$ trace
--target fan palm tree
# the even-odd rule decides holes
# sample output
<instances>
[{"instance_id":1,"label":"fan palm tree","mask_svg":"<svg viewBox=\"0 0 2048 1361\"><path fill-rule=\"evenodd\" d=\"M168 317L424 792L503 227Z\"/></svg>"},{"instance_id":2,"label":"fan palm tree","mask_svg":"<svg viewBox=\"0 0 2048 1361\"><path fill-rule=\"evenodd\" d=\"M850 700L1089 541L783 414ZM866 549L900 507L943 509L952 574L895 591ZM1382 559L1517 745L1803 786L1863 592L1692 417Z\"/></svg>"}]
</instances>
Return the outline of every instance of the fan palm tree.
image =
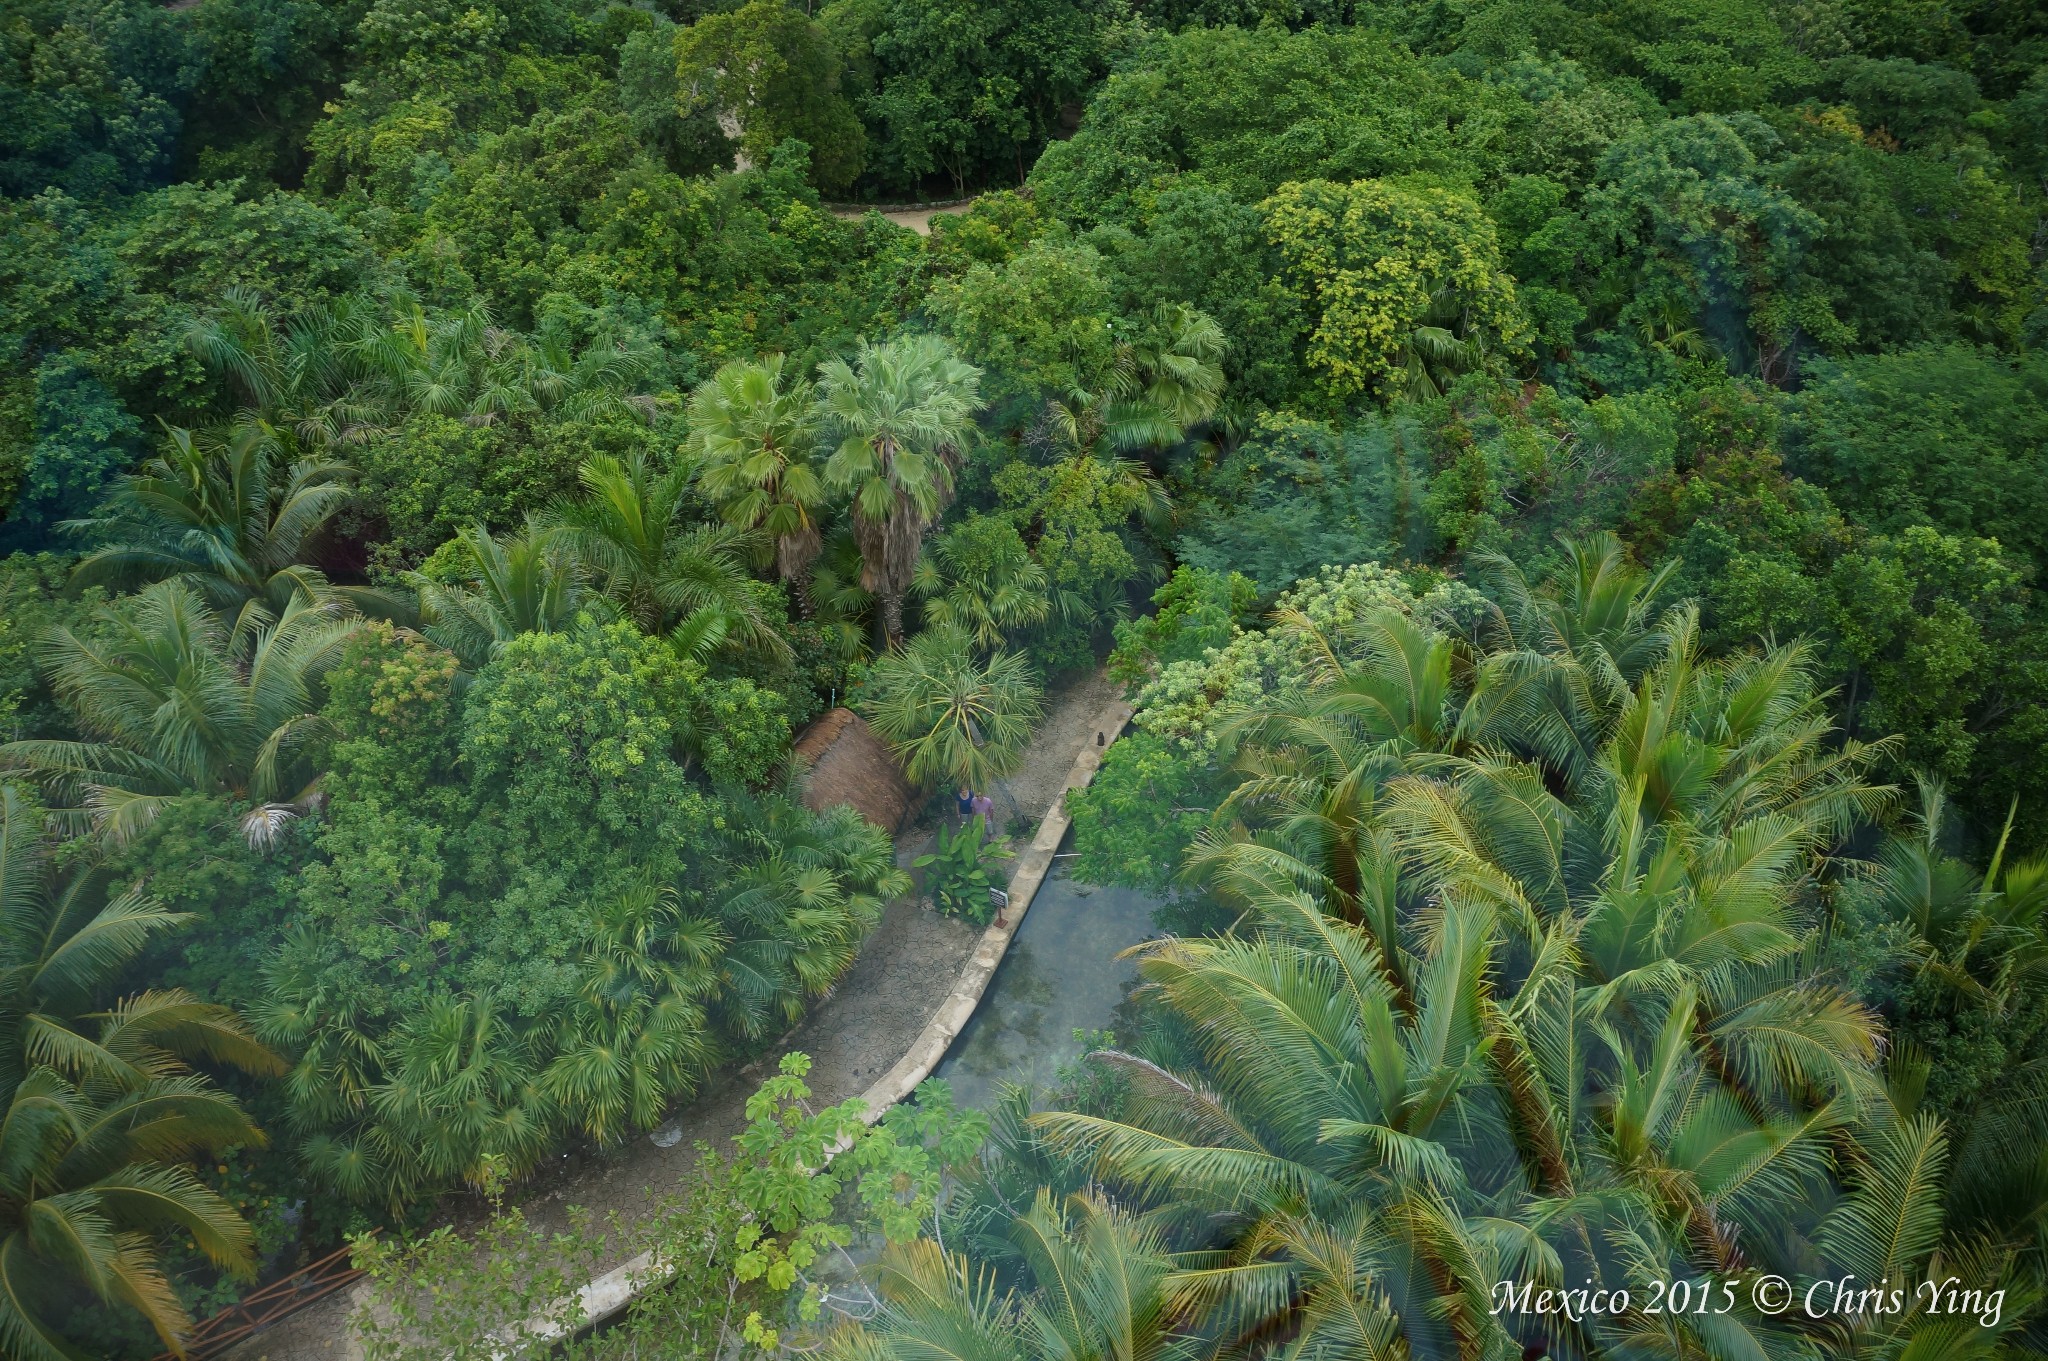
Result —
<instances>
[{"instance_id":1,"label":"fan palm tree","mask_svg":"<svg viewBox=\"0 0 2048 1361\"><path fill-rule=\"evenodd\" d=\"M523 532L500 539L480 524L457 534L467 560L467 578L459 583L442 582L415 572L407 578L418 594L418 616L423 634L453 653L470 673L483 668L508 641L528 632L560 632L573 627L580 613L603 601L592 599L586 588L584 567L566 542L550 530L530 523Z\"/></svg>"},{"instance_id":2,"label":"fan palm tree","mask_svg":"<svg viewBox=\"0 0 2048 1361\"><path fill-rule=\"evenodd\" d=\"M0 1010L0 1080L7 1088L0 1148L0 1351L24 1361L67 1361L80 1355L44 1316L60 1292L81 1287L102 1302L139 1311L169 1348L181 1347L192 1325L164 1274L159 1256L163 1229L175 1226L222 1268L242 1276L253 1272L253 1233L231 1206L193 1174L186 1160L264 1140L234 1100L189 1066L197 1058L272 1075L284 1066L249 1035L231 1013L174 988L109 999L112 981L154 938L184 922L134 888L110 897L90 864L60 881L52 876L45 822L11 787L0 786Z\"/></svg>"},{"instance_id":3,"label":"fan palm tree","mask_svg":"<svg viewBox=\"0 0 2048 1361\"><path fill-rule=\"evenodd\" d=\"M851 519L863 559L862 586L880 598L882 634L889 647L903 639L902 599L911 584L924 533L953 496L953 469L974 432L981 371L959 359L942 339L928 335L911 335L878 345L863 342L852 365L838 359L819 366L818 416L829 439L838 440L824 468L827 485L851 498Z\"/></svg>"},{"instance_id":4,"label":"fan palm tree","mask_svg":"<svg viewBox=\"0 0 2048 1361\"><path fill-rule=\"evenodd\" d=\"M718 985L715 967L725 941L715 924L681 913L675 894L643 884L624 891L598 909L585 955L577 1003L562 1024L557 1053L542 1079L549 1096L595 1141L612 1144L632 1131L652 1128L673 1099L689 1092L717 1055L706 1025L703 1003Z\"/></svg>"},{"instance_id":5,"label":"fan palm tree","mask_svg":"<svg viewBox=\"0 0 2048 1361\"><path fill-rule=\"evenodd\" d=\"M955 783L979 790L1015 769L1034 724L1043 715L1042 688L1025 657L1016 653L999 653L982 662L963 635L944 629L928 629L904 647L878 660L871 669L860 708L877 732L893 748L910 778L920 784Z\"/></svg>"},{"instance_id":6,"label":"fan palm tree","mask_svg":"<svg viewBox=\"0 0 2048 1361\"><path fill-rule=\"evenodd\" d=\"M999 649L1011 631L1045 622L1053 611L1045 569L1032 556L1012 523L998 516L973 516L936 540L932 551L920 560L913 578L913 590L922 597L926 625L963 632L984 652Z\"/></svg>"},{"instance_id":7,"label":"fan palm tree","mask_svg":"<svg viewBox=\"0 0 2048 1361\"><path fill-rule=\"evenodd\" d=\"M1113 384L1118 397L1135 398L1160 416L1173 431L1172 440L1180 439L1215 416L1225 382L1221 364L1228 345L1221 327L1208 315L1185 304L1160 303L1143 317L1137 330L1121 344Z\"/></svg>"},{"instance_id":8,"label":"fan palm tree","mask_svg":"<svg viewBox=\"0 0 2048 1361\"><path fill-rule=\"evenodd\" d=\"M800 1018L806 1003L826 994L852 964L888 900L909 891L909 876L896 865L890 840L846 805L815 815L801 805L791 789L745 801L732 811L716 860L718 880L708 891L708 904L729 941L717 965L719 980L718 1010L725 1026L744 1041L755 1041Z\"/></svg>"},{"instance_id":9,"label":"fan palm tree","mask_svg":"<svg viewBox=\"0 0 2048 1361\"><path fill-rule=\"evenodd\" d=\"M728 527L685 528L680 518L689 487L689 469L679 467L662 474L637 452L625 461L599 455L579 470L588 495L560 504L552 517L550 534L596 576L603 589L641 630L655 635L675 630L694 638L714 628L716 637L785 659L791 648L773 626L743 564L746 534Z\"/></svg>"},{"instance_id":10,"label":"fan palm tree","mask_svg":"<svg viewBox=\"0 0 2048 1361\"><path fill-rule=\"evenodd\" d=\"M301 1136L300 1153L310 1172L354 1202L382 1205L397 1214L410 1202L459 1180L480 1187L493 1175L522 1176L545 1154L558 1128L559 1108L546 1090L536 1034L519 1026L489 991L460 996L437 990L415 1001L399 1023L382 1033L360 1009L359 996L300 966L302 956L289 949L274 962L265 979L272 1001L257 1026L264 1038L300 1054L285 1078L290 1122Z\"/></svg>"},{"instance_id":11,"label":"fan palm tree","mask_svg":"<svg viewBox=\"0 0 2048 1361\"><path fill-rule=\"evenodd\" d=\"M305 562L321 531L346 501L351 468L321 455L297 456L294 444L267 422L254 420L231 425L216 441L181 429L170 430L170 447L137 473L120 477L99 514L68 526L103 542L80 562L74 579L79 585L106 584L125 589L166 579L186 582L232 625L238 643L281 615L291 603L324 604L331 593L325 576Z\"/></svg>"},{"instance_id":12,"label":"fan palm tree","mask_svg":"<svg viewBox=\"0 0 2048 1361\"><path fill-rule=\"evenodd\" d=\"M778 354L756 361L730 361L694 391L689 404L690 446L699 459L699 485L730 526L765 535L772 543L778 576L795 591L807 615L811 610L808 576L822 546L821 516L827 493L817 465L812 386L799 377L784 381L784 357Z\"/></svg>"},{"instance_id":13,"label":"fan palm tree","mask_svg":"<svg viewBox=\"0 0 2048 1361\"><path fill-rule=\"evenodd\" d=\"M0 765L29 772L67 809L114 840L128 839L154 818L166 800L189 794L215 795L250 805L241 825L252 844L264 844L290 819L305 811L317 794L316 773L306 761L309 744L329 731L319 713L319 683L357 623L337 617L333 607L289 600L275 622L256 630L243 647L231 653L229 632L190 586L169 580L97 611L101 637L89 643L65 628L49 636L43 661L55 692L90 738L82 741L26 740L0 745Z\"/></svg>"}]
</instances>

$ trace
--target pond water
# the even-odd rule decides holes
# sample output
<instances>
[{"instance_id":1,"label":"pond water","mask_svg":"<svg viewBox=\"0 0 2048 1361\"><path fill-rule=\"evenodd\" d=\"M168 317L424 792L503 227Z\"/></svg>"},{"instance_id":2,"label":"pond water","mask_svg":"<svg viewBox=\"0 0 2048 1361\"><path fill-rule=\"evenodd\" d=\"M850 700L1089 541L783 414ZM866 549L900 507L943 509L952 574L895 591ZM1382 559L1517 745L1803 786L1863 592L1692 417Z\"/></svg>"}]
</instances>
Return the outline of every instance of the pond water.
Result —
<instances>
[{"instance_id":1,"label":"pond water","mask_svg":"<svg viewBox=\"0 0 2048 1361\"><path fill-rule=\"evenodd\" d=\"M1068 876L1069 859L1060 859L1039 890L975 1012L934 1073L949 1082L960 1105L986 1108L1005 1082L1048 1089L1056 1083L1059 1066L1077 1059L1083 1050L1074 1030L1106 1030L1137 974L1133 963L1116 957L1129 946L1161 934L1151 919L1159 900L1136 890L1079 885Z\"/></svg>"}]
</instances>

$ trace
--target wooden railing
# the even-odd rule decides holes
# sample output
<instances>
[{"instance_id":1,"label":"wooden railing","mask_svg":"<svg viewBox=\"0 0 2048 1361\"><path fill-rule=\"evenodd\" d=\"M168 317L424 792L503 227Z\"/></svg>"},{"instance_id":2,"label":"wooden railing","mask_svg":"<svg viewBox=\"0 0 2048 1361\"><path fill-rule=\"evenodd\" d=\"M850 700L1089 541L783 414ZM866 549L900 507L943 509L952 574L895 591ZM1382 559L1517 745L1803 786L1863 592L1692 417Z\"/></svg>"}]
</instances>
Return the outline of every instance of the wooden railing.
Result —
<instances>
[{"instance_id":1,"label":"wooden railing","mask_svg":"<svg viewBox=\"0 0 2048 1361\"><path fill-rule=\"evenodd\" d=\"M344 1246L294 1273L267 1284L199 1324L192 1333L183 1356L186 1361L208 1361L280 1319L355 1282L365 1274L353 1265L350 1247ZM176 1353L164 1352L154 1361L179 1361Z\"/></svg>"}]
</instances>

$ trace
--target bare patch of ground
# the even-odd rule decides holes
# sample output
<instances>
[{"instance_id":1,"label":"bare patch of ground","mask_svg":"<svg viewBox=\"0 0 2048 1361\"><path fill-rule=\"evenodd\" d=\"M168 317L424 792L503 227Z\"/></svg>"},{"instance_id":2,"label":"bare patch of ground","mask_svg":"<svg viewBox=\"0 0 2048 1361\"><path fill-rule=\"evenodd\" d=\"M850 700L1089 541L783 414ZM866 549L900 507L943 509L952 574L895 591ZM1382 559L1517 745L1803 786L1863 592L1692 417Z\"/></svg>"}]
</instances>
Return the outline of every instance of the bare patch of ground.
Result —
<instances>
[{"instance_id":1,"label":"bare patch of ground","mask_svg":"<svg viewBox=\"0 0 2048 1361\"><path fill-rule=\"evenodd\" d=\"M890 207L877 210L888 220L898 225L906 227L920 235L930 235L930 221L937 216L963 214L972 206L972 199L961 202L930 206ZM857 220L873 209L846 206L831 208L834 215L844 219Z\"/></svg>"}]
</instances>

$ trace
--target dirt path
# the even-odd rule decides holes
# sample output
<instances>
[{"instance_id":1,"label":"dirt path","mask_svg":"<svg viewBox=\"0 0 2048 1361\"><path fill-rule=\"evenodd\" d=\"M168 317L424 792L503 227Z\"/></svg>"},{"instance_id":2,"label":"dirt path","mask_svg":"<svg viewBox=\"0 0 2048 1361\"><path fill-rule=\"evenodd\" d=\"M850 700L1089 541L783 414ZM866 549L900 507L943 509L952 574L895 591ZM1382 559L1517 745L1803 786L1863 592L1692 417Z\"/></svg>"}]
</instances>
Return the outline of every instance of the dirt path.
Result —
<instances>
[{"instance_id":1,"label":"dirt path","mask_svg":"<svg viewBox=\"0 0 2048 1361\"><path fill-rule=\"evenodd\" d=\"M658 1193L693 1170L699 1140L720 1147L744 1126L744 1101L785 1052L801 1050L814 1059L810 1080L816 1101L829 1104L860 1094L900 1058L946 998L982 934L979 929L923 909L909 897L890 903L855 964L831 995L774 1049L745 1067L715 1073L692 1102L658 1130L610 1150L572 1149L533 1179L520 1199L530 1218L552 1227L564 1226L569 1205L631 1219ZM1000 819L1012 815L1007 795L1034 824L1064 785L1079 753L1096 739L1096 718L1117 692L1100 670L1070 680L1048 696L1046 715L1018 770L995 795ZM329 1361L360 1356L345 1328L353 1292L344 1292L301 1310L226 1354L233 1361ZM914 825L897 838L897 863L907 865L930 845L930 827ZM450 1203L445 1221L472 1222L478 1208L468 1197Z\"/></svg>"},{"instance_id":2,"label":"dirt path","mask_svg":"<svg viewBox=\"0 0 2048 1361\"><path fill-rule=\"evenodd\" d=\"M856 220L862 217L869 211L878 211L889 221L908 228L920 235L930 235L930 221L937 216L964 214L972 205L973 199L953 203L916 207L871 209L851 206L836 206L831 208L832 214L843 219Z\"/></svg>"}]
</instances>

